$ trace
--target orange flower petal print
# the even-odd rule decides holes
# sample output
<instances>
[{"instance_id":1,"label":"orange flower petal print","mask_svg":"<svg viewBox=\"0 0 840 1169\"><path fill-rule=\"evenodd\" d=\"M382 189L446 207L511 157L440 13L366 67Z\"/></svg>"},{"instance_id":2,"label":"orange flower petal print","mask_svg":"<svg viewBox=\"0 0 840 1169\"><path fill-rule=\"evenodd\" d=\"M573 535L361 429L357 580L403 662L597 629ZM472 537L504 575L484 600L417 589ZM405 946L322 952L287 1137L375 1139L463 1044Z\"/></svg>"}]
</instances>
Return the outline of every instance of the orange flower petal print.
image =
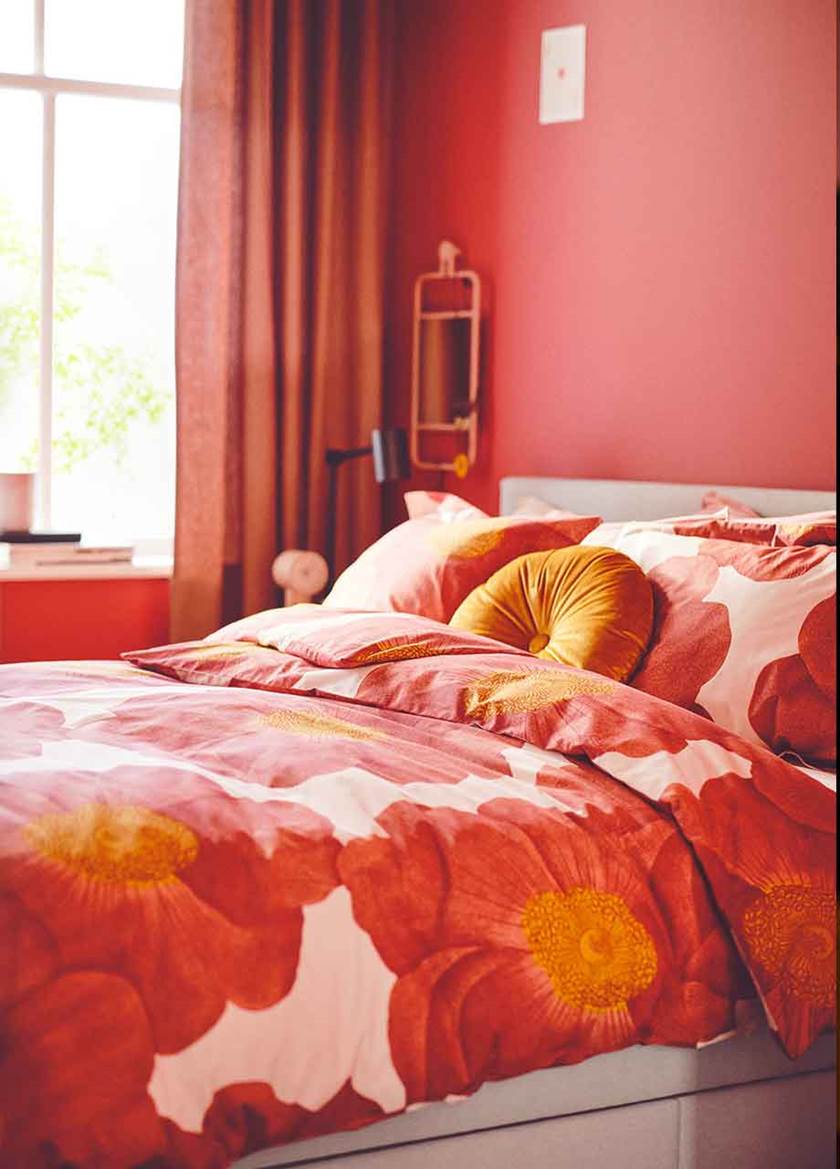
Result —
<instances>
[{"instance_id":1,"label":"orange flower petal print","mask_svg":"<svg viewBox=\"0 0 840 1169\"><path fill-rule=\"evenodd\" d=\"M704 684L716 674L725 659L731 643L729 616L725 605L703 599L712 589L719 573L719 565L708 556L699 555L688 558L676 557L668 560L648 574L654 593L655 619L649 649L632 681L634 687L654 694L684 708L703 714L707 713L697 703L697 696ZM692 645L692 653L686 653L684 646Z\"/></svg>"},{"instance_id":2,"label":"orange flower petal print","mask_svg":"<svg viewBox=\"0 0 840 1169\"><path fill-rule=\"evenodd\" d=\"M758 675L748 708L749 722L760 738L778 753L795 748L795 752L810 760L834 761L836 749L836 703L815 682L800 654L771 661Z\"/></svg>"},{"instance_id":3,"label":"orange flower petal print","mask_svg":"<svg viewBox=\"0 0 840 1169\"><path fill-rule=\"evenodd\" d=\"M369 1123L384 1116L380 1107L356 1093L348 1083L317 1112L281 1102L267 1084L256 1082L227 1085L215 1094L200 1133L187 1132L158 1115L147 1089L153 1066L153 1042L143 1001L131 982L114 974L80 971L61 975L30 994L4 1015L4 1040L0 1060L0 1165L3 1169L46 1168L55 1165L94 1165L107 1169L141 1165L182 1166L215 1169L260 1148Z\"/></svg>"},{"instance_id":4,"label":"orange flower petal print","mask_svg":"<svg viewBox=\"0 0 840 1169\"><path fill-rule=\"evenodd\" d=\"M34 989L50 979L58 967L58 958L55 947L48 933L36 918L27 911L18 898L10 893L2 893L0 897L0 937L2 941L0 948L0 1009L13 1004Z\"/></svg>"},{"instance_id":5,"label":"orange flower petal print","mask_svg":"<svg viewBox=\"0 0 840 1169\"><path fill-rule=\"evenodd\" d=\"M176 1052L205 1032L229 1000L254 1010L278 1001L291 987L297 966L303 905L323 898L336 883L335 860L338 847L326 822L306 809L261 805L258 834L249 819L254 810L210 787L206 798L178 799L185 782L183 773L156 771L160 792L156 808L132 799L132 791L150 791L149 769L126 768L108 773L109 796L98 798L68 776L58 806L52 792L35 782L20 790L20 828L16 840L3 842L0 881L41 933L62 967L118 973L138 989L150 1022L155 1051ZM118 803L112 796L117 789L125 794Z\"/></svg>"},{"instance_id":6,"label":"orange flower petal print","mask_svg":"<svg viewBox=\"0 0 840 1169\"><path fill-rule=\"evenodd\" d=\"M279 1100L269 1085L254 1082L230 1085L217 1092L205 1118L202 1139L209 1150L224 1152L225 1164L260 1149L337 1131L354 1129L382 1118L384 1114L379 1106L356 1093L349 1082L318 1111L312 1112L299 1105L291 1105Z\"/></svg>"},{"instance_id":7,"label":"orange flower petal print","mask_svg":"<svg viewBox=\"0 0 840 1169\"><path fill-rule=\"evenodd\" d=\"M3 1102L0 1132L0 1162L5 1169L57 1165L99 1165L111 1167L151 1163L166 1150L163 1132L146 1088L153 1067L153 1047L144 1003L131 981L113 973L83 970L65 974L29 994L5 1013L3 1050L0 1056L0 1098Z\"/></svg>"},{"instance_id":8,"label":"orange flower petal print","mask_svg":"<svg viewBox=\"0 0 840 1169\"><path fill-rule=\"evenodd\" d=\"M169 721L155 726L155 750L189 760L218 774L268 787L291 787L314 777L356 766L396 784L438 779L447 782L463 778L468 769L477 774L497 774L499 764L499 741L479 739L478 731L468 743L462 727L421 723L411 716L346 704L337 710L334 702L294 695L256 693L242 689L223 690L209 701L206 694L187 689L169 701ZM137 698L123 702L111 717L76 733L81 737L118 746L147 748L150 722L160 701Z\"/></svg>"},{"instance_id":9,"label":"orange flower petal print","mask_svg":"<svg viewBox=\"0 0 840 1169\"><path fill-rule=\"evenodd\" d=\"M548 670L513 671L508 670L488 673L467 686L464 691L464 709L466 714L479 720L491 720L498 715L525 714L583 695L612 694L617 687L612 682L572 671Z\"/></svg>"},{"instance_id":10,"label":"orange flower petal print","mask_svg":"<svg viewBox=\"0 0 840 1169\"><path fill-rule=\"evenodd\" d=\"M390 1027L392 1054L411 1101L468 1091L487 1078L499 1078L559 1062L572 1062L633 1042L693 1042L719 1034L733 1023L731 1003L715 991L721 956L710 949L708 995L681 995L683 957L675 952L667 926L681 915L697 937L720 931L702 887L693 891L703 906L671 903L667 879L652 890L646 874L671 839L679 841L672 826L640 801L635 816L620 810L613 816L595 810L581 817L535 809L518 801L500 800L485 804L478 815L396 804L379 818L389 837L350 842L342 853L338 868L353 897L356 918L371 935L383 959L399 976L392 995ZM701 981L705 972L701 960L691 980ZM676 881L677 893L685 892L685 881Z\"/></svg>"},{"instance_id":11,"label":"orange flower petal print","mask_svg":"<svg viewBox=\"0 0 840 1169\"><path fill-rule=\"evenodd\" d=\"M836 701L837 678L836 665L837 657L836 650L837 632L836 609L836 597L830 597L816 605L806 618L800 630L798 638L798 647L803 663L816 684L828 699Z\"/></svg>"},{"instance_id":12,"label":"orange flower petal print","mask_svg":"<svg viewBox=\"0 0 840 1169\"><path fill-rule=\"evenodd\" d=\"M835 553L835 549L827 546L762 548L760 556L755 556L750 546L727 540L706 540L701 543L701 555L709 557L721 566L732 565L742 575L754 581L775 581L792 578L803 575Z\"/></svg>"},{"instance_id":13,"label":"orange flower petal print","mask_svg":"<svg viewBox=\"0 0 840 1169\"><path fill-rule=\"evenodd\" d=\"M44 743L61 738L64 732L65 716L58 710L48 705L22 700L0 704L0 737L3 743L3 759L12 759L36 756L42 753Z\"/></svg>"},{"instance_id":14,"label":"orange flower petal print","mask_svg":"<svg viewBox=\"0 0 840 1169\"><path fill-rule=\"evenodd\" d=\"M506 654L454 656L431 666L422 661L376 668L363 681L356 696L363 702L377 703L396 691L403 709L431 711L437 719L478 725L494 733L515 737L545 749L574 755L597 756L604 750L616 750L630 756L650 755L652 734L659 749L678 751L686 745L687 713L605 677L552 663L514 669Z\"/></svg>"},{"instance_id":15,"label":"orange flower petal print","mask_svg":"<svg viewBox=\"0 0 840 1169\"><path fill-rule=\"evenodd\" d=\"M796 785L747 784L729 775L708 781L700 801L685 791L675 797L679 817L691 838L754 977L770 1017L784 1039L785 1048L793 1058L802 1053L819 1032L835 1024L836 955L836 895L830 877L834 870L833 794L802 775ZM736 786L739 816L731 815Z\"/></svg>"},{"instance_id":16,"label":"orange flower petal print","mask_svg":"<svg viewBox=\"0 0 840 1169\"><path fill-rule=\"evenodd\" d=\"M750 723L763 740L778 752L792 748L806 758L834 763L836 753L836 597L829 597L815 606L802 624L798 638L799 653L769 663L758 677L749 706Z\"/></svg>"}]
</instances>

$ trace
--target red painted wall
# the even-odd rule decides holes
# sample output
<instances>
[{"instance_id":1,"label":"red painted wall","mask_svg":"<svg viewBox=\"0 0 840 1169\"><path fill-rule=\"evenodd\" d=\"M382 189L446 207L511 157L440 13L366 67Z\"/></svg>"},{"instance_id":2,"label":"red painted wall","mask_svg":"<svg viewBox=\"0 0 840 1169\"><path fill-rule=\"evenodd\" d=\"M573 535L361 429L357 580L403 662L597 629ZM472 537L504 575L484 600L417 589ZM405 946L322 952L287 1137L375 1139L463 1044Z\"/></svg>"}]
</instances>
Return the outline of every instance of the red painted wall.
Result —
<instances>
[{"instance_id":1,"label":"red painted wall","mask_svg":"<svg viewBox=\"0 0 840 1169\"><path fill-rule=\"evenodd\" d=\"M449 235L488 282L482 457L462 492L492 508L500 475L517 473L659 479L827 488L834 482L836 90L836 12L833 0L633 0L401 0L399 7L388 370L394 420L406 418L409 382L411 284L417 272L434 266L437 240ZM580 123L541 126L536 122L540 29L573 22L587 24L586 118Z\"/></svg>"}]
</instances>

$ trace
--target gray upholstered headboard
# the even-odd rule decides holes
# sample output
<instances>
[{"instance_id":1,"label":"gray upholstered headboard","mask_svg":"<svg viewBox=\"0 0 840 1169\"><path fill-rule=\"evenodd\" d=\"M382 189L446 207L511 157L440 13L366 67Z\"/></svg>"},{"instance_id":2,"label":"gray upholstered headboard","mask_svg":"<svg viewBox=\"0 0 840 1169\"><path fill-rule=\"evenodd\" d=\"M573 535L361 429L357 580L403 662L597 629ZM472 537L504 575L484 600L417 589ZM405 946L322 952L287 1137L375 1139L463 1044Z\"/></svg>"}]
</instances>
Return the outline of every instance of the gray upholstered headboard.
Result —
<instances>
[{"instance_id":1,"label":"gray upholstered headboard","mask_svg":"<svg viewBox=\"0 0 840 1169\"><path fill-rule=\"evenodd\" d=\"M522 497L536 496L556 506L582 514L596 514L609 521L648 520L699 512L703 494L713 489L741 500L763 515L786 515L836 508L836 495L831 492L772 488L609 480L596 480L543 477L510 477L500 480L500 514L511 514Z\"/></svg>"}]
</instances>

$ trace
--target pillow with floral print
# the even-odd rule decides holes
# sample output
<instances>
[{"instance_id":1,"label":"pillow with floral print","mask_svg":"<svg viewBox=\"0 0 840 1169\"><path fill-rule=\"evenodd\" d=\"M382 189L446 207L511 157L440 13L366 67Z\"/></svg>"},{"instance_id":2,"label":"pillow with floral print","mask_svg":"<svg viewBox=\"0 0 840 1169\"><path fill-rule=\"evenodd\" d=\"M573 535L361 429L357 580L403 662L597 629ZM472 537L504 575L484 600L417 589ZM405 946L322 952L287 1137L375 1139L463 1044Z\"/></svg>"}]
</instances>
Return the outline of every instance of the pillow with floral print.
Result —
<instances>
[{"instance_id":1,"label":"pillow with floral print","mask_svg":"<svg viewBox=\"0 0 840 1169\"><path fill-rule=\"evenodd\" d=\"M720 526L726 523L728 515L727 509L723 508L715 512L691 514L646 521L610 521L599 524L581 542L587 545L614 547L614 543L624 530L654 530L677 534L694 535L709 537L720 534Z\"/></svg>"},{"instance_id":2,"label":"pillow with floral print","mask_svg":"<svg viewBox=\"0 0 840 1169\"><path fill-rule=\"evenodd\" d=\"M635 687L702 714L751 741L765 743L778 753L792 752L811 762L833 763L836 758L836 550L828 545L776 547L680 535L627 525L609 545L633 559L644 570L654 589L655 619L649 649L631 684Z\"/></svg>"},{"instance_id":3,"label":"pillow with floral print","mask_svg":"<svg viewBox=\"0 0 840 1169\"><path fill-rule=\"evenodd\" d=\"M723 538L753 543L762 543L774 546L808 546L820 544L836 546L836 510L802 514L754 519L730 516L721 527L720 534Z\"/></svg>"},{"instance_id":4,"label":"pillow with floral print","mask_svg":"<svg viewBox=\"0 0 840 1169\"><path fill-rule=\"evenodd\" d=\"M381 611L393 610L420 614L446 623L464 598L478 585L511 560L526 553L565 547L578 542L601 521L596 515L547 518L514 516L492 517L455 496L436 493L415 492L406 499L412 517L383 535L341 574L323 604L329 608Z\"/></svg>"},{"instance_id":5,"label":"pillow with floral print","mask_svg":"<svg viewBox=\"0 0 840 1169\"><path fill-rule=\"evenodd\" d=\"M583 543L611 545L621 531L648 529L664 531L679 535L713 538L778 547L795 545L808 546L820 544L836 546L836 511L827 511L785 516L751 518L732 514L726 507L718 511L702 515L677 517L641 523L633 522L626 523L616 522L602 524L587 535Z\"/></svg>"},{"instance_id":6,"label":"pillow with floral print","mask_svg":"<svg viewBox=\"0 0 840 1169\"><path fill-rule=\"evenodd\" d=\"M759 517L760 513L738 498L726 495L714 489L707 492L703 497L701 503L701 512L715 512L723 507L727 508L730 515L744 517Z\"/></svg>"}]
</instances>

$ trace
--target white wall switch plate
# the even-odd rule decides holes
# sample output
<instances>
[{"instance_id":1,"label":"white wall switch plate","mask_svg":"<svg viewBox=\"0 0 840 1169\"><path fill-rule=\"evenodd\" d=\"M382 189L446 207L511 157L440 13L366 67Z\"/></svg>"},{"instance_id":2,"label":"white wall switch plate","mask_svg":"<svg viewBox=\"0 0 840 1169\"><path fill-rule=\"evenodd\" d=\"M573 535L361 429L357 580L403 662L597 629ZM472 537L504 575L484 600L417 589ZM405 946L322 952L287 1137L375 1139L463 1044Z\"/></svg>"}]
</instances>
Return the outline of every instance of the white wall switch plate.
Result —
<instances>
[{"instance_id":1,"label":"white wall switch plate","mask_svg":"<svg viewBox=\"0 0 840 1169\"><path fill-rule=\"evenodd\" d=\"M542 30L539 108L539 124L545 124L582 120L584 116L585 58L586 28L583 24L565 27Z\"/></svg>"}]
</instances>

